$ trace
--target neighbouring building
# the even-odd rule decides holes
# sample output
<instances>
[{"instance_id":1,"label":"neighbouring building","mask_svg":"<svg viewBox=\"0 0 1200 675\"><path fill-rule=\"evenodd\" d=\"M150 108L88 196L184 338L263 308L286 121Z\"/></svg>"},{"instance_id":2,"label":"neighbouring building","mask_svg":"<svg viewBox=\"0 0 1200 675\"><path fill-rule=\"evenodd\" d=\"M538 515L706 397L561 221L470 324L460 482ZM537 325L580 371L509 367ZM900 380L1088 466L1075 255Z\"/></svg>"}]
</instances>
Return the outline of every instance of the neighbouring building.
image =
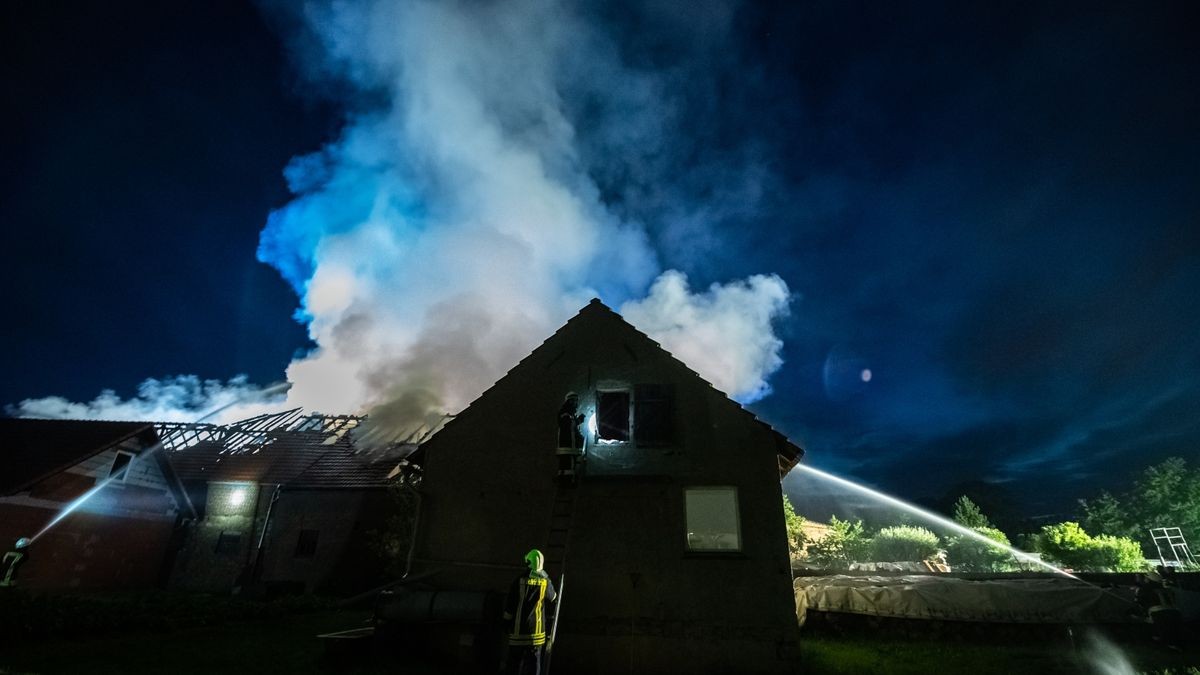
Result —
<instances>
[{"instance_id":1,"label":"neighbouring building","mask_svg":"<svg viewBox=\"0 0 1200 675\"><path fill-rule=\"evenodd\" d=\"M789 672L795 670L798 633L782 504L781 478L800 460L803 450L719 391L599 301L594 300L423 445L411 459L423 466L414 575L436 589L503 593L521 570L524 553L535 546L547 554L547 570L557 584L566 572L553 669L576 673L643 672ZM584 452L575 480L558 479L559 414L569 393L578 396Z\"/></svg>"},{"instance_id":2,"label":"neighbouring building","mask_svg":"<svg viewBox=\"0 0 1200 675\"><path fill-rule=\"evenodd\" d=\"M161 449L154 426L146 423L64 420L0 419L0 545L10 548L18 537L37 537L29 550L29 561L19 569L18 585L33 590L81 590L153 588L165 582L165 563L177 525L191 513L187 500Z\"/></svg>"},{"instance_id":3,"label":"neighbouring building","mask_svg":"<svg viewBox=\"0 0 1200 675\"><path fill-rule=\"evenodd\" d=\"M393 446L373 452L357 451L351 431L362 421L362 417L306 415L294 410L245 420L231 425L177 425L169 431L177 442L169 457L198 513L174 561L170 586L182 590L222 593L249 591L271 594L311 592L345 593L362 591L379 582L384 562L371 545L395 508L387 489L399 472L398 464L411 447Z\"/></svg>"}]
</instances>

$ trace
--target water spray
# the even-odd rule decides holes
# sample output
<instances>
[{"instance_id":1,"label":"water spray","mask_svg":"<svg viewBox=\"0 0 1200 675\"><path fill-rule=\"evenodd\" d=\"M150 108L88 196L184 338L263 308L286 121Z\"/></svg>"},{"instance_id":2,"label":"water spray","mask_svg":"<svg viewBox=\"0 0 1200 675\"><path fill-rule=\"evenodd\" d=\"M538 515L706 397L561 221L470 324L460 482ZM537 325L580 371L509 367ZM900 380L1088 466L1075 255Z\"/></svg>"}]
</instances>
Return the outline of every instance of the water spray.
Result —
<instances>
[{"instance_id":1,"label":"water spray","mask_svg":"<svg viewBox=\"0 0 1200 675\"><path fill-rule=\"evenodd\" d=\"M133 465L132 460L117 472L101 481L82 495L74 500L65 507L37 533L28 539L28 544L35 542L43 535L114 481L123 479ZM200 423L229 408L244 401L252 395L244 395L226 404L218 407L197 418L194 422ZM292 386L290 382L280 382L252 394L255 397L263 397L286 390ZM148 458L164 446L161 440L143 451L136 457L140 459Z\"/></svg>"},{"instance_id":2,"label":"water spray","mask_svg":"<svg viewBox=\"0 0 1200 675\"><path fill-rule=\"evenodd\" d=\"M1006 551L1017 559L1037 565L1077 581L1083 581L1076 576L1058 567L1043 561L1039 557L993 540L978 532L944 517L889 495L814 468L802 464L795 467L817 477L870 496L875 499L899 508L925 519L998 549Z\"/></svg>"}]
</instances>

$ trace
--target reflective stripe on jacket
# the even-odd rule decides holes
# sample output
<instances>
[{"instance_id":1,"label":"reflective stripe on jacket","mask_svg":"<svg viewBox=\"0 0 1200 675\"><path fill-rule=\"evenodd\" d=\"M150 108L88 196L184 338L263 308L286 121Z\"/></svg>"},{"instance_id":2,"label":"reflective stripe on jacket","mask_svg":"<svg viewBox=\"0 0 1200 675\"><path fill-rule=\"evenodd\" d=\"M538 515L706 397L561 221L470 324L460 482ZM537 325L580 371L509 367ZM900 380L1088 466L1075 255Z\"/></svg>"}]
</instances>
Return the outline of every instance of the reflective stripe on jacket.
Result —
<instances>
[{"instance_id":1,"label":"reflective stripe on jacket","mask_svg":"<svg viewBox=\"0 0 1200 675\"><path fill-rule=\"evenodd\" d=\"M509 645L543 645L546 641L545 602L554 601L557 595L553 585L543 571L516 578L511 586L506 605L505 617L509 631Z\"/></svg>"}]
</instances>

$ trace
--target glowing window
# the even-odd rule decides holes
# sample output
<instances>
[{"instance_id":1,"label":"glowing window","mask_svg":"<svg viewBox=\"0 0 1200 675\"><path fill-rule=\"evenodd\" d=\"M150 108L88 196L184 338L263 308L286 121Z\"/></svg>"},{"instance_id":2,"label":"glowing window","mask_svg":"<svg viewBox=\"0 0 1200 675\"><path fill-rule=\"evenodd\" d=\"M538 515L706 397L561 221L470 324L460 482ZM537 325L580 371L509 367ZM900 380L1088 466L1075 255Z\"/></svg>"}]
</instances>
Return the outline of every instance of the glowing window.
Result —
<instances>
[{"instance_id":1,"label":"glowing window","mask_svg":"<svg viewBox=\"0 0 1200 675\"><path fill-rule=\"evenodd\" d=\"M736 487L696 487L685 489L686 527L686 536L688 551L741 551L740 527L737 492Z\"/></svg>"},{"instance_id":2,"label":"glowing window","mask_svg":"<svg viewBox=\"0 0 1200 675\"><path fill-rule=\"evenodd\" d=\"M627 389L617 391L601 391L597 393L597 437L602 442L628 442L630 438L631 396Z\"/></svg>"},{"instance_id":3,"label":"glowing window","mask_svg":"<svg viewBox=\"0 0 1200 675\"><path fill-rule=\"evenodd\" d=\"M294 554L294 557L301 558L310 558L315 556L318 540L319 530L301 530L298 539Z\"/></svg>"},{"instance_id":4,"label":"glowing window","mask_svg":"<svg viewBox=\"0 0 1200 675\"><path fill-rule=\"evenodd\" d=\"M131 453L123 451L118 451L109 472L109 477L118 477L118 480L124 480L128 475L128 469L131 465L135 455Z\"/></svg>"}]
</instances>

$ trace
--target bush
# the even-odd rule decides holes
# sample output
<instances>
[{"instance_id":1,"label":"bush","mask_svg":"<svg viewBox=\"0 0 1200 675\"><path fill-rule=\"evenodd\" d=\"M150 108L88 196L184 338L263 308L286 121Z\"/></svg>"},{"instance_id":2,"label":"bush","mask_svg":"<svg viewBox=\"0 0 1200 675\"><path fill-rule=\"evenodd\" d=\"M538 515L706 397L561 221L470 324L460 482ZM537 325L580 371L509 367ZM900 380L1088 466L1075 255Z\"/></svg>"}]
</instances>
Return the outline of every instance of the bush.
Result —
<instances>
[{"instance_id":1,"label":"bush","mask_svg":"<svg viewBox=\"0 0 1200 675\"><path fill-rule=\"evenodd\" d=\"M1035 540L1036 548L1047 560L1075 570L1139 571L1144 568L1144 560L1140 545L1132 539L1105 535L1093 538L1076 522L1065 522L1055 525L1045 526Z\"/></svg>"},{"instance_id":2,"label":"bush","mask_svg":"<svg viewBox=\"0 0 1200 675\"><path fill-rule=\"evenodd\" d=\"M868 542L861 520L843 521L834 516L830 521L830 532L820 540L810 544L807 549L809 559L818 565L835 569L847 569L851 562L863 560Z\"/></svg>"},{"instance_id":3,"label":"bush","mask_svg":"<svg viewBox=\"0 0 1200 675\"><path fill-rule=\"evenodd\" d=\"M870 540L869 550L870 560L878 562L907 561L920 561L935 556L939 549L939 540L936 534L922 527L904 525L884 528Z\"/></svg>"},{"instance_id":4,"label":"bush","mask_svg":"<svg viewBox=\"0 0 1200 675\"><path fill-rule=\"evenodd\" d=\"M1095 550L1095 564L1099 567L1121 572L1142 571L1146 566L1145 559L1140 544L1131 538L1101 535L1092 539Z\"/></svg>"},{"instance_id":5,"label":"bush","mask_svg":"<svg viewBox=\"0 0 1200 675\"><path fill-rule=\"evenodd\" d=\"M948 538L946 543L947 561L954 571L975 572L998 572L1014 570L1013 556L1010 552L965 535L956 535ZM974 527L973 530L991 540L1005 546L1011 546L1007 536L1000 530L990 527Z\"/></svg>"},{"instance_id":6,"label":"bush","mask_svg":"<svg viewBox=\"0 0 1200 675\"><path fill-rule=\"evenodd\" d=\"M804 530L805 519L796 513L793 506L787 496L783 495L783 505L786 529L789 546L790 551L794 553L803 550L804 546L807 542L807 537Z\"/></svg>"}]
</instances>

